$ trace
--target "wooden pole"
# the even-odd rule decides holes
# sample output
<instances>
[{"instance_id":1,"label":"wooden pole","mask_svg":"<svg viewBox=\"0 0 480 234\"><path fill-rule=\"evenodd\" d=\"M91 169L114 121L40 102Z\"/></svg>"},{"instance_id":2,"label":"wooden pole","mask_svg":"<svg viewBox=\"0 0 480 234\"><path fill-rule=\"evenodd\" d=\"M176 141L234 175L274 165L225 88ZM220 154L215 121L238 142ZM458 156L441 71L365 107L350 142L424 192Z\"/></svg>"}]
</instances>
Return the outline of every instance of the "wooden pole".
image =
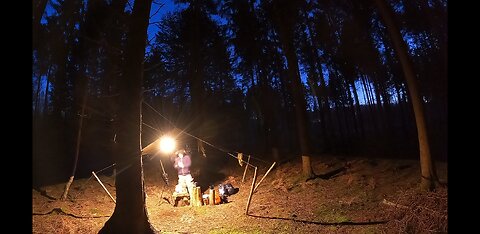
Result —
<instances>
[{"instance_id":1,"label":"wooden pole","mask_svg":"<svg viewBox=\"0 0 480 234\"><path fill-rule=\"evenodd\" d=\"M160 163L162 171L162 177L167 185L168 187L169 183L168 178L168 174L165 172L163 164L161 159L160 158Z\"/></svg>"},{"instance_id":2,"label":"wooden pole","mask_svg":"<svg viewBox=\"0 0 480 234\"><path fill-rule=\"evenodd\" d=\"M163 160L160 160L160 164L162 169L162 172L165 173L164 167L162 161Z\"/></svg>"},{"instance_id":3,"label":"wooden pole","mask_svg":"<svg viewBox=\"0 0 480 234\"><path fill-rule=\"evenodd\" d=\"M242 179L242 183L243 183L246 175L247 169L249 165L250 158L250 154L248 157L247 164L244 171Z\"/></svg>"},{"instance_id":4,"label":"wooden pole","mask_svg":"<svg viewBox=\"0 0 480 234\"><path fill-rule=\"evenodd\" d=\"M212 189L211 187L209 190L209 205L215 205L215 188Z\"/></svg>"},{"instance_id":5,"label":"wooden pole","mask_svg":"<svg viewBox=\"0 0 480 234\"><path fill-rule=\"evenodd\" d=\"M193 206L202 206L203 204L201 189L202 188L198 186L193 188L193 195L190 199L190 204Z\"/></svg>"},{"instance_id":6,"label":"wooden pole","mask_svg":"<svg viewBox=\"0 0 480 234\"><path fill-rule=\"evenodd\" d=\"M113 201L116 205L116 202L114 198L113 197L106 188L101 181L94 172L93 170L92 173L97 180L109 196Z\"/></svg>"},{"instance_id":7,"label":"wooden pole","mask_svg":"<svg viewBox=\"0 0 480 234\"><path fill-rule=\"evenodd\" d=\"M246 207L245 215L248 215L248 212L250 204L252 197L257 176L257 167L255 167L253 180L252 181L251 189L249 195Z\"/></svg>"},{"instance_id":8,"label":"wooden pole","mask_svg":"<svg viewBox=\"0 0 480 234\"><path fill-rule=\"evenodd\" d=\"M254 191L255 192L258 187L262 182L264 179L273 168L275 166L276 162L274 162L269 169L261 179L257 185L255 186Z\"/></svg>"}]
</instances>

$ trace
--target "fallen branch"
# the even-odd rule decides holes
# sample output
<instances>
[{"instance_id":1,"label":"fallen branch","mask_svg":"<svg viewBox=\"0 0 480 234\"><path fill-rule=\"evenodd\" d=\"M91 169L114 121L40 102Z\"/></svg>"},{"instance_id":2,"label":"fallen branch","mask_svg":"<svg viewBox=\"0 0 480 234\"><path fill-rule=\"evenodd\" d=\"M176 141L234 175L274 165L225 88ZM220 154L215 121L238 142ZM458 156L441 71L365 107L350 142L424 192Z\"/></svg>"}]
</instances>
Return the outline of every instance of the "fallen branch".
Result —
<instances>
[{"instance_id":1,"label":"fallen branch","mask_svg":"<svg viewBox=\"0 0 480 234\"><path fill-rule=\"evenodd\" d=\"M407 209L412 209L411 207L398 204L388 201L385 199L383 199L382 204L383 204L396 207L398 208ZM432 213L440 214L441 216L441 212L435 210L422 206L416 206L416 208L421 209L423 209Z\"/></svg>"},{"instance_id":2,"label":"fallen branch","mask_svg":"<svg viewBox=\"0 0 480 234\"><path fill-rule=\"evenodd\" d=\"M388 222L387 220L376 221L356 222L352 221L334 222L326 222L316 221L302 220L290 218L280 217L275 217L261 216L257 215L247 214L248 216L256 218L270 219L275 220L285 220L304 223L305 224L313 224L329 226L338 226L343 225L350 226L348 225L354 226L359 225L357 226L366 225L375 225L384 224Z\"/></svg>"},{"instance_id":3,"label":"fallen branch","mask_svg":"<svg viewBox=\"0 0 480 234\"><path fill-rule=\"evenodd\" d=\"M398 204L388 201L386 199L382 199L384 200L380 203L387 205L399 208L406 209L410 209L410 207Z\"/></svg>"},{"instance_id":4,"label":"fallen branch","mask_svg":"<svg viewBox=\"0 0 480 234\"><path fill-rule=\"evenodd\" d=\"M305 182L309 182L307 181L312 180L319 178L326 180L330 179L336 176L340 173L347 170L348 168L348 166L344 166L340 168L339 168L321 175L314 175L313 177L307 178Z\"/></svg>"},{"instance_id":5,"label":"fallen branch","mask_svg":"<svg viewBox=\"0 0 480 234\"><path fill-rule=\"evenodd\" d=\"M41 193L39 194L51 200L57 200L57 199L49 195L48 195L46 191L40 188L34 187L33 189L38 192Z\"/></svg>"},{"instance_id":6,"label":"fallen branch","mask_svg":"<svg viewBox=\"0 0 480 234\"><path fill-rule=\"evenodd\" d=\"M109 215L95 216L79 216L74 214L68 213L64 211L60 208L57 207L46 213L39 213L33 212L33 215L48 215L52 213L64 215L70 216L76 218L83 218L81 219L88 218L99 218L110 217Z\"/></svg>"},{"instance_id":7,"label":"fallen branch","mask_svg":"<svg viewBox=\"0 0 480 234\"><path fill-rule=\"evenodd\" d=\"M429 232L444 233L448 233L448 203L447 199L448 191L440 187L437 191L425 193L420 192L415 188L410 188L410 189L399 191L398 199L393 202L383 199L380 203L393 208L387 210L386 217L393 220L384 229L387 234L392 230L396 230L399 233L425 233Z\"/></svg>"}]
</instances>

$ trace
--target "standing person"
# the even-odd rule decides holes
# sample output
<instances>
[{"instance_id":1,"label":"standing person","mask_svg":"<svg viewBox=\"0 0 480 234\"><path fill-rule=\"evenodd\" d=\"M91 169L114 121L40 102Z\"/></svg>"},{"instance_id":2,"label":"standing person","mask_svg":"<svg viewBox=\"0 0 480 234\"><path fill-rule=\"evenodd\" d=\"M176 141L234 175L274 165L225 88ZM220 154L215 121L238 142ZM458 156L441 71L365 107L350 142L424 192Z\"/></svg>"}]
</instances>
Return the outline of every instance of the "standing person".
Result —
<instances>
[{"instance_id":1,"label":"standing person","mask_svg":"<svg viewBox=\"0 0 480 234\"><path fill-rule=\"evenodd\" d=\"M183 149L180 150L176 151L174 161L174 168L177 169L178 173L178 182L175 189L175 192L180 193L188 193L191 199L193 191L193 190L195 186L193 178L190 173L191 159L190 155Z\"/></svg>"}]
</instances>

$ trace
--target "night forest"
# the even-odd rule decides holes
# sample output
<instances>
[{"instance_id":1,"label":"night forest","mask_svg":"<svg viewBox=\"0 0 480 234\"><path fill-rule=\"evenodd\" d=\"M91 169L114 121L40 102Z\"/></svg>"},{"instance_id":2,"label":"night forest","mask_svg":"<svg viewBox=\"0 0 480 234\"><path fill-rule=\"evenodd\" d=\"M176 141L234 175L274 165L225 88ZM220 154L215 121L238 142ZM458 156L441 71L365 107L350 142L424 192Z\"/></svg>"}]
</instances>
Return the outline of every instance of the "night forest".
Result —
<instances>
[{"instance_id":1,"label":"night forest","mask_svg":"<svg viewBox=\"0 0 480 234\"><path fill-rule=\"evenodd\" d=\"M228 159L223 152L240 152L270 161L302 160L302 173L307 178L314 177L309 158L321 160L324 154L348 157L411 159L421 162L421 174L416 181L428 190L435 189L436 174L432 162L447 161L447 1L437 0L300 0L296 1L282 0L174 0L175 8L167 11L165 2L160 0L39 0L33 1L32 30L32 128L33 149L32 153L33 187L67 182L74 169L75 178L87 178L91 172L128 158L158 138L161 134L172 131L189 133L177 135L183 144L190 148L195 157L204 155L223 164ZM117 199L123 185L129 187L122 182L117 188Z\"/></svg>"}]
</instances>

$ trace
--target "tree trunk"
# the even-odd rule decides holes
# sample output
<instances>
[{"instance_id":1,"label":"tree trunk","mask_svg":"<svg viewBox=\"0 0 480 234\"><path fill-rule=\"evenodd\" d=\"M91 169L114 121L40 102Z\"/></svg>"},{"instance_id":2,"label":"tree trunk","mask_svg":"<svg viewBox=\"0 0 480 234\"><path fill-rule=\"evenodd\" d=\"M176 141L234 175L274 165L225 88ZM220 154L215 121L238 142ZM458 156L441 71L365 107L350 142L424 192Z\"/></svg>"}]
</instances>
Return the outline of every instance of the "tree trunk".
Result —
<instances>
[{"instance_id":1,"label":"tree trunk","mask_svg":"<svg viewBox=\"0 0 480 234\"><path fill-rule=\"evenodd\" d=\"M303 172L304 177L311 178L314 176L310 163L310 142L308 130L308 119L304 91L299 72L298 61L294 46L294 34L295 16L290 15L290 17L284 14L291 12L292 14L296 14L295 9L290 9L278 1L274 1L273 4L273 10L274 18L280 37L280 42L282 45L285 55L287 61L288 75L292 82L291 89L292 93L297 126L296 126L301 153L302 158ZM294 3L291 7L296 7Z\"/></svg>"},{"instance_id":2,"label":"tree trunk","mask_svg":"<svg viewBox=\"0 0 480 234\"><path fill-rule=\"evenodd\" d=\"M38 46L38 33L41 26L41 19L45 10L48 1L46 0L32 0L32 5L33 9L32 14L32 41L33 49L36 49Z\"/></svg>"},{"instance_id":3,"label":"tree trunk","mask_svg":"<svg viewBox=\"0 0 480 234\"><path fill-rule=\"evenodd\" d=\"M365 76L362 76L361 79L367 100L367 108L370 113L371 125L373 128L372 136L378 136L378 130L377 123L374 111L373 110L373 101L367 85L367 82Z\"/></svg>"},{"instance_id":4,"label":"tree trunk","mask_svg":"<svg viewBox=\"0 0 480 234\"><path fill-rule=\"evenodd\" d=\"M37 115L38 115L39 111L40 96L40 92L42 77L40 74L37 78L37 86L35 96L34 114L33 117L34 124L35 124Z\"/></svg>"},{"instance_id":5,"label":"tree trunk","mask_svg":"<svg viewBox=\"0 0 480 234\"><path fill-rule=\"evenodd\" d=\"M59 55L56 62L57 66L54 77L54 82L52 83L53 87L52 100L52 115L55 119L59 120L63 119L62 112L66 110L68 96L69 94L67 82L66 71L67 53L66 49L62 47L60 50Z\"/></svg>"},{"instance_id":6,"label":"tree trunk","mask_svg":"<svg viewBox=\"0 0 480 234\"><path fill-rule=\"evenodd\" d=\"M299 73L297 57L294 50L293 45L293 41L286 41L283 43L287 59L288 67L288 72L292 81L292 91L294 103L295 112L297 127L298 138L300 146L301 154L302 158L303 172L304 177L309 178L314 177L313 171L310 164L310 157L308 156L311 152L310 151L308 128L308 118L307 114L305 97L304 96L303 85L302 85Z\"/></svg>"},{"instance_id":7,"label":"tree trunk","mask_svg":"<svg viewBox=\"0 0 480 234\"><path fill-rule=\"evenodd\" d=\"M80 149L81 140L83 123L84 118L87 99L88 91L87 87L85 87L84 96L82 102L82 108L81 110L78 129L76 143L75 155L73 167L72 172L68 181L65 187L64 192L61 198L62 201L65 200L68 194L69 189L72 183L73 182L77 167Z\"/></svg>"},{"instance_id":8,"label":"tree trunk","mask_svg":"<svg viewBox=\"0 0 480 234\"><path fill-rule=\"evenodd\" d=\"M93 29L98 22L101 26L101 23L96 21L92 16L98 14L100 1L98 0L90 0L88 3L88 7L84 21L80 22L80 38L79 36L77 47L73 57L73 63L77 65L78 69L76 73L74 85L74 98L76 106L76 113L80 112L76 143L76 147L75 152L72 172L68 181L66 184L61 200L65 200L68 194L69 189L74 179L76 171L80 149L82 130L84 118L86 103L88 96L88 78L85 71L87 66L88 56L90 47L85 38L89 38L93 40L97 40L99 35L98 30Z\"/></svg>"},{"instance_id":9,"label":"tree trunk","mask_svg":"<svg viewBox=\"0 0 480 234\"><path fill-rule=\"evenodd\" d=\"M107 20L107 25L112 25L111 28L103 28L102 27L103 31L107 31L105 38L108 45L106 48L107 59L105 67L105 76L102 80L102 94L110 96L116 93L115 86L116 88L116 78L120 72L121 68L121 51L122 43L121 45L123 31L122 25L126 16L124 12L125 7L127 0L113 0L109 6ZM113 106L112 101L109 101L109 106L108 110L112 112Z\"/></svg>"},{"instance_id":10,"label":"tree trunk","mask_svg":"<svg viewBox=\"0 0 480 234\"><path fill-rule=\"evenodd\" d=\"M408 112L405 107L407 105L405 100L401 92L401 88L400 85L395 83L396 84L394 84L398 101L397 107L400 117L401 125L399 126L403 129L402 130L403 135L400 136L406 139L407 139L410 134L409 133L410 126L409 125L407 121L407 112Z\"/></svg>"},{"instance_id":11,"label":"tree trunk","mask_svg":"<svg viewBox=\"0 0 480 234\"><path fill-rule=\"evenodd\" d=\"M383 138L385 131L385 125L386 127L385 120L384 111L381 100L380 93L378 86L378 81L374 79L371 80L373 81L368 83L369 89L372 90L372 96L375 95L375 99L376 101L375 105L377 110L377 120L379 128L379 133Z\"/></svg>"},{"instance_id":12,"label":"tree trunk","mask_svg":"<svg viewBox=\"0 0 480 234\"><path fill-rule=\"evenodd\" d=\"M354 100L352 96L352 93L350 89L351 86L353 87L354 85L350 85L349 83L353 83L353 81L349 82L345 82L346 92L347 92L348 104L349 105L348 110L349 114L351 115L350 118L353 125L354 135L356 137L358 136L359 132L357 124L357 119L358 119L355 113L355 105ZM349 139L353 138L352 137L352 134L351 136L348 126L349 126L347 123L347 130L349 133ZM348 118L347 117L346 122L348 122Z\"/></svg>"},{"instance_id":13,"label":"tree trunk","mask_svg":"<svg viewBox=\"0 0 480 234\"><path fill-rule=\"evenodd\" d=\"M391 137L394 132L393 126L393 122L391 106L391 95L388 93L387 88L385 82L378 84L378 88L380 92L383 102L382 104L384 113L385 127L386 133L388 138L391 139ZM386 73L384 73L385 75L386 77Z\"/></svg>"},{"instance_id":14,"label":"tree trunk","mask_svg":"<svg viewBox=\"0 0 480 234\"><path fill-rule=\"evenodd\" d=\"M193 24L194 25L190 25L192 30L192 37L188 43L191 44L191 57L189 69L190 74L189 79L191 94L191 99L193 111L193 116L195 116L194 129L194 133L198 138L203 139L204 131L205 108L204 101L205 103L204 70L202 48L204 46L201 39L200 25L199 21L201 17L202 12L196 4L193 4L189 7L193 7L190 17L194 17ZM197 140L198 149L203 149L203 142Z\"/></svg>"},{"instance_id":15,"label":"tree trunk","mask_svg":"<svg viewBox=\"0 0 480 234\"><path fill-rule=\"evenodd\" d=\"M354 80L351 85L354 96L355 101L355 105L356 105L355 109L357 113L356 114L358 117L358 123L360 131L360 136L361 136L363 140L365 136L364 130L364 126L363 117L361 109L361 103L360 105L357 89L355 85L355 84Z\"/></svg>"},{"instance_id":16,"label":"tree trunk","mask_svg":"<svg viewBox=\"0 0 480 234\"><path fill-rule=\"evenodd\" d=\"M50 66L47 73L46 82L45 93L44 100L43 111L43 115L45 116L47 115L48 107L48 97L50 81Z\"/></svg>"},{"instance_id":17,"label":"tree trunk","mask_svg":"<svg viewBox=\"0 0 480 234\"><path fill-rule=\"evenodd\" d=\"M321 124L321 129L325 132L325 136L324 143L327 150L330 149L331 142L330 138L332 134L330 126L333 123L331 113L328 91L328 90L323 73L322 65L319 63L319 70L320 87L321 91L320 91L322 99L322 110L321 115L325 116L323 117L324 121Z\"/></svg>"},{"instance_id":18,"label":"tree trunk","mask_svg":"<svg viewBox=\"0 0 480 234\"><path fill-rule=\"evenodd\" d=\"M344 130L341 119L341 114L340 109L342 108L340 104L336 101L335 102L335 111L336 119L335 117L338 127L338 138L336 138L336 142L335 143L336 147L334 148L338 148L338 143L340 142L344 142L345 140L345 135ZM335 149L335 151L338 151L338 149ZM334 100L336 99L334 98L333 98Z\"/></svg>"},{"instance_id":19,"label":"tree trunk","mask_svg":"<svg viewBox=\"0 0 480 234\"><path fill-rule=\"evenodd\" d=\"M126 15L124 12L127 0L112 0L109 6L107 19L110 23L106 25L114 25L108 29L103 28L103 31L107 31L106 39L108 46L106 51L107 57L105 72L105 76L102 80L103 83L102 88L102 94L108 96L105 108L110 120L108 125L106 127L110 133L111 140L108 142L110 144L106 153L110 159L113 159L115 152L115 135L117 131L116 127L117 125L117 119L116 112L118 105L118 98L114 95L118 94L117 82L119 75L121 72L121 62L122 36L124 32L121 26L125 23Z\"/></svg>"},{"instance_id":20,"label":"tree trunk","mask_svg":"<svg viewBox=\"0 0 480 234\"><path fill-rule=\"evenodd\" d=\"M402 69L404 73L413 107L417 129L419 145L421 169L421 188L424 190L433 190L435 187L436 174L433 166L433 162L431 157L425 118L424 115L424 109L412 62L408 54L408 49L406 44L403 39L399 29L396 25L393 19L393 14L390 8L384 0L375 0L375 1L391 38L393 42L394 48L402 66Z\"/></svg>"},{"instance_id":21,"label":"tree trunk","mask_svg":"<svg viewBox=\"0 0 480 234\"><path fill-rule=\"evenodd\" d=\"M318 49L320 49L319 41L320 41L316 35L315 31L313 28L315 24L312 19L307 15L307 11L305 11L304 16L307 21L307 26L306 28L311 36L310 41L312 47L313 53L312 52L314 62L311 64L316 67L318 73L315 80L316 93L319 108L320 126L323 145L323 149L329 149L329 138L327 134L326 115L330 115L329 111L328 98L326 86L325 81L323 74L322 63L321 64L322 59L318 53ZM321 82L319 87L317 83L317 80Z\"/></svg>"},{"instance_id":22,"label":"tree trunk","mask_svg":"<svg viewBox=\"0 0 480 234\"><path fill-rule=\"evenodd\" d=\"M277 68L282 71L280 75L280 86L281 94L282 98L281 98L284 104L285 105L283 109L284 117L285 121L284 121L286 129L286 133L282 135L287 136L292 136L296 134L294 131L293 121L294 121L291 110L290 105L287 104L291 102L290 101L291 91L290 93L291 88L289 88L290 85L284 74L284 71L281 70L281 68ZM287 147L291 152L295 146L293 141L288 141L288 145ZM284 137L283 136L282 140L286 138Z\"/></svg>"},{"instance_id":23,"label":"tree trunk","mask_svg":"<svg viewBox=\"0 0 480 234\"><path fill-rule=\"evenodd\" d=\"M33 15L32 19L33 25L39 25L45 9L46 5L48 1L46 0L32 0L32 2L33 12L32 10Z\"/></svg>"},{"instance_id":24,"label":"tree trunk","mask_svg":"<svg viewBox=\"0 0 480 234\"><path fill-rule=\"evenodd\" d=\"M134 6L129 29L125 54L125 69L122 78L119 83L120 99L119 118L118 151L115 159L117 167L121 173L118 174L116 180L116 204L114 212L99 233L155 233L156 231L150 224L146 208L142 159L141 154L141 111L143 72L143 64L149 16L152 0L136 0Z\"/></svg>"}]
</instances>

